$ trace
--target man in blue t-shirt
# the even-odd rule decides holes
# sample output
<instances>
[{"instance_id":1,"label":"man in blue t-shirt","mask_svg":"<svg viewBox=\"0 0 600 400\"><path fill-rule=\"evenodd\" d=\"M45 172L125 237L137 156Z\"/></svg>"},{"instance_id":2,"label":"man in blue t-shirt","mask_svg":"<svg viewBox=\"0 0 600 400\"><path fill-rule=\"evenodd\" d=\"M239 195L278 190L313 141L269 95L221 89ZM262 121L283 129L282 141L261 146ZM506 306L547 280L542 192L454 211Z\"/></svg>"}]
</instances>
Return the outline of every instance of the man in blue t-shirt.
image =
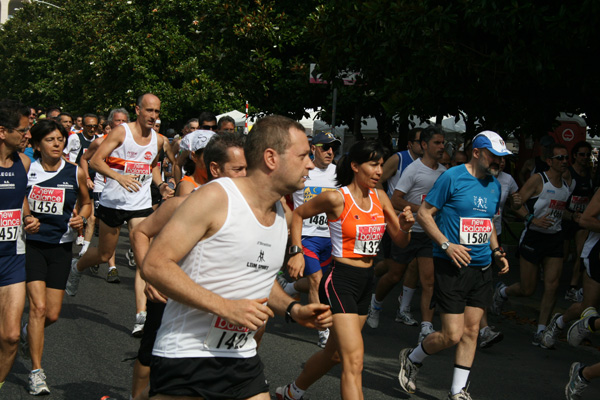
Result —
<instances>
[{"instance_id":1,"label":"man in blue t-shirt","mask_svg":"<svg viewBox=\"0 0 600 400\"><path fill-rule=\"evenodd\" d=\"M435 283L431 307L436 307L441 314L442 330L429 335L414 349L407 348L401 351L399 380L403 389L409 393L414 393L416 389L416 375L424 359L428 356L457 344L452 384L448 399L470 398L466 390L467 382L476 349L479 324L485 309L490 303L492 291L491 263L493 258L501 269L500 273L506 273L509 267L504 251L499 245L492 218L498 210L501 192L501 186L495 177L499 172L500 157L510 154L498 133L485 131L474 137L472 157L468 163L448 170L439 177L418 211L417 220L435 244L433 250Z\"/></svg>"}]
</instances>

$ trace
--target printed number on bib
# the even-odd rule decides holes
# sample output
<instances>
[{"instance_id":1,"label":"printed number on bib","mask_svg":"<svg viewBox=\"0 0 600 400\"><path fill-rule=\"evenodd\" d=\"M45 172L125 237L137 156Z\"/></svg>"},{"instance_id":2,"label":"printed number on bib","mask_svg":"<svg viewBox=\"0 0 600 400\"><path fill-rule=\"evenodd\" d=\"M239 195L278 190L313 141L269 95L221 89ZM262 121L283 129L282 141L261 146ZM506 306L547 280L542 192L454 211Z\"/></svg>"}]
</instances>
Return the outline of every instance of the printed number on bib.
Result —
<instances>
[{"instance_id":1,"label":"printed number on bib","mask_svg":"<svg viewBox=\"0 0 600 400\"><path fill-rule=\"evenodd\" d=\"M550 211L550 217L556 220L560 220L562 219L563 211L565 210L566 206L567 203L565 201L555 200L551 200L550 203L549 207Z\"/></svg>"},{"instance_id":2,"label":"printed number on bib","mask_svg":"<svg viewBox=\"0 0 600 400\"><path fill-rule=\"evenodd\" d=\"M32 212L55 215L62 215L63 211L65 196L65 188L51 188L41 187L34 185L31 189L31 191L28 197L28 203Z\"/></svg>"},{"instance_id":3,"label":"printed number on bib","mask_svg":"<svg viewBox=\"0 0 600 400\"><path fill-rule=\"evenodd\" d=\"M16 209L14 210L6 210L0 211L0 242L7 241L16 241L18 237L19 229L21 225L21 210Z\"/></svg>"},{"instance_id":4,"label":"printed number on bib","mask_svg":"<svg viewBox=\"0 0 600 400\"><path fill-rule=\"evenodd\" d=\"M326 214L322 213L324 214L319 214L310 218L308 221L308 225L312 226L323 227L327 226L327 218Z\"/></svg>"},{"instance_id":5,"label":"printed number on bib","mask_svg":"<svg viewBox=\"0 0 600 400\"><path fill-rule=\"evenodd\" d=\"M230 350L251 349L255 347L255 343L253 339L256 331L252 331L247 328L241 327L230 323L218 316L214 316L210 330L205 341L205 346L209 349L226 351Z\"/></svg>"},{"instance_id":6,"label":"printed number on bib","mask_svg":"<svg viewBox=\"0 0 600 400\"><path fill-rule=\"evenodd\" d=\"M482 245L488 243L492 233L493 229L492 221L488 218L460 218L460 245Z\"/></svg>"},{"instance_id":7,"label":"printed number on bib","mask_svg":"<svg viewBox=\"0 0 600 400\"><path fill-rule=\"evenodd\" d=\"M584 212L590 200L589 197L585 196L577 196L573 195L571 198L570 205L572 210L576 212Z\"/></svg>"},{"instance_id":8,"label":"printed number on bib","mask_svg":"<svg viewBox=\"0 0 600 400\"><path fill-rule=\"evenodd\" d=\"M377 254L379 249L379 245L385 231L385 224L378 224L374 225L356 225L356 234L354 252L356 254L373 256Z\"/></svg>"},{"instance_id":9,"label":"printed number on bib","mask_svg":"<svg viewBox=\"0 0 600 400\"><path fill-rule=\"evenodd\" d=\"M147 180L151 178L152 174L151 169L151 165L149 164L138 162L129 162L129 161L125 163L124 173L127 175L138 175L138 181L142 184Z\"/></svg>"}]
</instances>

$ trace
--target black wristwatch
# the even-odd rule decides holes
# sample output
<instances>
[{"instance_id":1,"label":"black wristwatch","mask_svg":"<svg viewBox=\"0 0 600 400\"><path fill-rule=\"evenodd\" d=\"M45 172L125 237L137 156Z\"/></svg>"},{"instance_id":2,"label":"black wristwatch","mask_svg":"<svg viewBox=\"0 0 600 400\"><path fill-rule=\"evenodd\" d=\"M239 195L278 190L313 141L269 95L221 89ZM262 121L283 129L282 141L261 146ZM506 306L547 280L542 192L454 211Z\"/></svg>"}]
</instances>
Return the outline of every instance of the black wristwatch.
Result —
<instances>
[{"instance_id":1,"label":"black wristwatch","mask_svg":"<svg viewBox=\"0 0 600 400\"><path fill-rule=\"evenodd\" d=\"M84 226L87 225L88 221L87 220L84 216L81 216L83 223Z\"/></svg>"},{"instance_id":2,"label":"black wristwatch","mask_svg":"<svg viewBox=\"0 0 600 400\"><path fill-rule=\"evenodd\" d=\"M291 323L289 322L295 323L296 321L292 318L291 313L292 308L297 304L300 304L300 302L296 301L292 301L288 306L285 313L285 317L286 323Z\"/></svg>"},{"instance_id":3,"label":"black wristwatch","mask_svg":"<svg viewBox=\"0 0 600 400\"><path fill-rule=\"evenodd\" d=\"M497 252L504 253L504 249L500 246L492 250L492 255L493 255Z\"/></svg>"},{"instance_id":4,"label":"black wristwatch","mask_svg":"<svg viewBox=\"0 0 600 400\"><path fill-rule=\"evenodd\" d=\"M303 249L299 246L295 245L293 245L288 248L288 255L293 255L301 253L303 253Z\"/></svg>"}]
</instances>

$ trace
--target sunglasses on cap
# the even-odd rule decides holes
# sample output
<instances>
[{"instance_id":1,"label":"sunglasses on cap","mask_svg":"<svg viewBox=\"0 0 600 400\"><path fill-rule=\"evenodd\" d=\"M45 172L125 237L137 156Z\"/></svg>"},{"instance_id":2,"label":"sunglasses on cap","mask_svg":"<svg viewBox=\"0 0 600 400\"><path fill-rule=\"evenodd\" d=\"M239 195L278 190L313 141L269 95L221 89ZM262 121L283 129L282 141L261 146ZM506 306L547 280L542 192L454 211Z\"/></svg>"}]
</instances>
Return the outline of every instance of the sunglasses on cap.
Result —
<instances>
[{"instance_id":1,"label":"sunglasses on cap","mask_svg":"<svg viewBox=\"0 0 600 400\"><path fill-rule=\"evenodd\" d=\"M555 155L557 156L552 156L551 159L557 159L555 160L563 161L568 159L568 156L566 155Z\"/></svg>"},{"instance_id":2,"label":"sunglasses on cap","mask_svg":"<svg viewBox=\"0 0 600 400\"><path fill-rule=\"evenodd\" d=\"M216 131L217 129L217 125L203 125L200 127L204 130L211 130Z\"/></svg>"},{"instance_id":3,"label":"sunglasses on cap","mask_svg":"<svg viewBox=\"0 0 600 400\"><path fill-rule=\"evenodd\" d=\"M325 144L319 143L321 144L317 144L314 146L321 147L323 151L328 151L331 149L333 149L333 151L337 151L336 150L338 146L336 145L329 144Z\"/></svg>"}]
</instances>

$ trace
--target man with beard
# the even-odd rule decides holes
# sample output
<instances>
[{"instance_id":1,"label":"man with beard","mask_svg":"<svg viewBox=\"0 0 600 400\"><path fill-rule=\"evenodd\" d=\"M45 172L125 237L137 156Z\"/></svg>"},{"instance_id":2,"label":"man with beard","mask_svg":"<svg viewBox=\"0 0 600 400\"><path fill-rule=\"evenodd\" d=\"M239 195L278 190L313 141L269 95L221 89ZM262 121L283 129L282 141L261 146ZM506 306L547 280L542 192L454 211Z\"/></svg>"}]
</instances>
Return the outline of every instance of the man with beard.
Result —
<instances>
[{"instance_id":1,"label":"man with beard","mask_svg":"<svg viewBox=\"0 0 600 400\"><path fill-rule=\"evenodd\" d=\"M567 201L572 191L571 185L572 179L566 180L562 177L568 166L568 152L565 146L558 144L553 144L550 149L550 156L547 161L550 168L545 172L537 173L529 178L519 193L521 198L527 209L521 207L517 212L525 218L526 228L519 245L521 275L521 281L508 286L499 281L494 294L492 312L498 315L501 311L503 303L511 296L531 296L535 290L540 263L544 273L544 291L541 302L537 330L533 337L532 344L544 348L553 348L553 343L542 340L544 330L554 307L556 299L556 292L561 274L563 262L563 235L561 222L563 218L568 219L572 218L572 213L566 209ZM551 324L561 315L557 314L552 319Z\"/></svg>"},{"instance_id":2,"label":"man with beard","mask_svg":"<svg viewBox=\"0 0 600 400\"><path fill-rule=\"evenodd\" d=\"M485 131L474 137L471 161L461 166L452 168L438 178L419 209L416 219L434 243L433 253L435 282L432 303L440 313L442 329L429 335L414 349L406 348L400 352L400 372L398 377L402 388L409 393L416 392L416 375L426 357L457 344L454 372L448 400L471 399L466 390L468 378L475 354L480 320L491 296L492 260L501 268L500 273L508 272L508 263L504 251L499 246L492 219L497 212L502 188L494 175L498 175L500 157L511 154L506 148L503 139L495 132Z\"/></svg>"}]
</instances>

